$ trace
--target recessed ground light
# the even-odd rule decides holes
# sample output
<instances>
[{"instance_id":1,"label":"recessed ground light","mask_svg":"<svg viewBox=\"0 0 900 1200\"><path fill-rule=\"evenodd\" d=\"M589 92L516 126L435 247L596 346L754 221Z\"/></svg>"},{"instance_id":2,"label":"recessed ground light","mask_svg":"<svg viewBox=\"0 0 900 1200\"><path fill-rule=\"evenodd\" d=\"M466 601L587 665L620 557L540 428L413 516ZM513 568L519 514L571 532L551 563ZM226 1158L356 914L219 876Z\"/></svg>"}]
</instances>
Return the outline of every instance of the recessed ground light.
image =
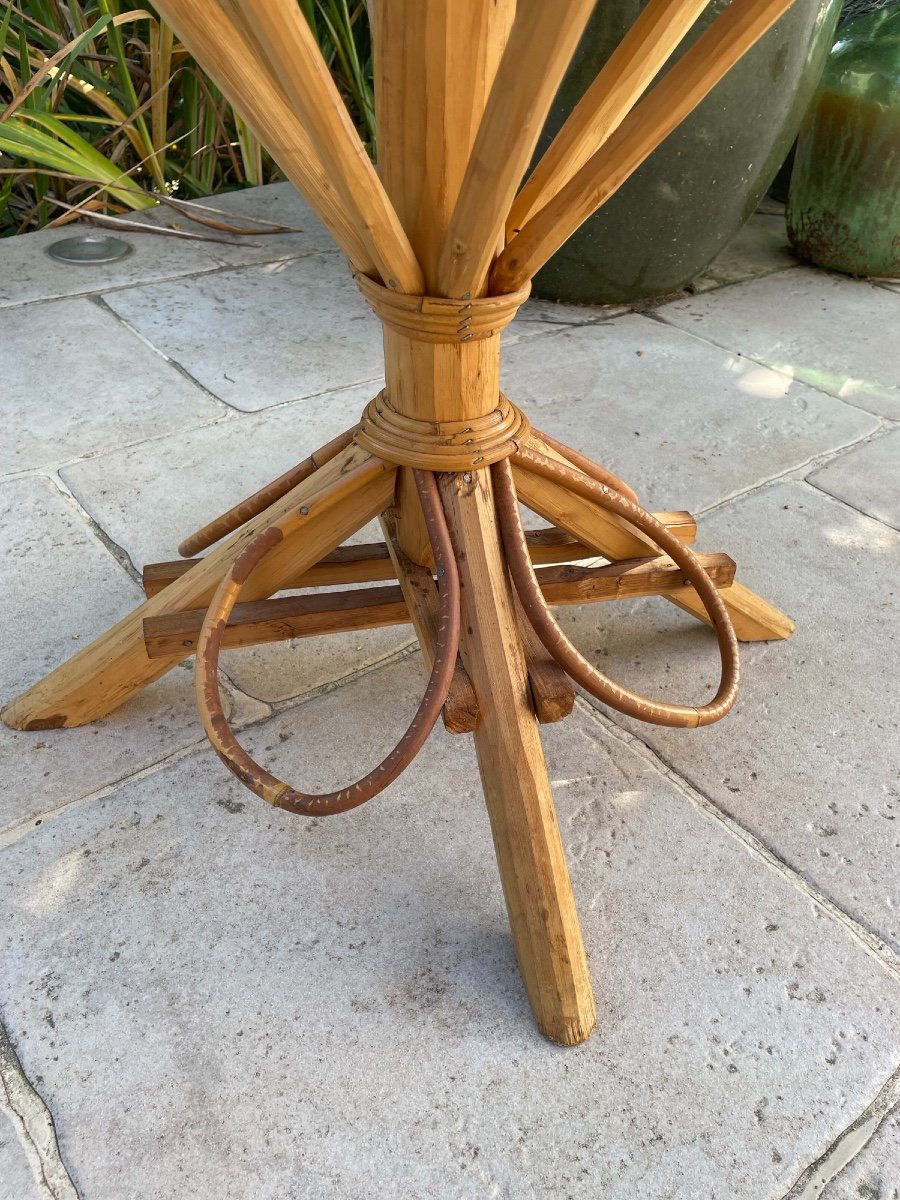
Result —
<instances>
[{"instance_id":1,"label":"recessed ground light","mask_svg":"<svg viewBox=\"0 0 900 1200\"><path fill-rule=\"evenodd\" d=\"M91 233L65 239L55 242L48 247L47 254L61 262L79 264L99 264L116 261L131 253L133 248L130 243L122 239L101 233Z\"/></svg>"}]
</instances>

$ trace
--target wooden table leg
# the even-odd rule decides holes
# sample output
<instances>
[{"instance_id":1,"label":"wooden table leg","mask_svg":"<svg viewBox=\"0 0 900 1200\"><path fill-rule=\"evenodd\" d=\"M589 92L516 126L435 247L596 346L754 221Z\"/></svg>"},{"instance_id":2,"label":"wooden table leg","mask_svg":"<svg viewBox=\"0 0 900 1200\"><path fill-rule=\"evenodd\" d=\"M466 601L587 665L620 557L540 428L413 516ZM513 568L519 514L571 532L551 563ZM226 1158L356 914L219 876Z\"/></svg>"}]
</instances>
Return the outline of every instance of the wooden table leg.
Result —
<instances>
[{"instance_id":1,"label":"wooden table leg","mask_svg":"<svg viewBox=\"0 0 900 1200\"><path fill-rule=\"evenodd\" d=\"M12 728L37 729L79 726L106 715L146 685L160 677L192 652L189 648L168 657L149 657L144 639L144 619L208 604L221 578L229 570L235 557L265 528L295 506L310 504L310 531L301 543L295 539L269 558L247 587L247 600L261 599L279 590L286 575L305 569L384 509L393 499L395 468L373 458L353 444L243 528L169 586L131 612L127 617L7 705L0 716ZM330 489L320 505L315 499L323 489Z\"/></svg>"},{"instance_id":2,"label":"wooden table leg","mask_svg":"<svg viewBox=\"0 0 900 1200\"><path fill-rule=\"evenodd\" d=\"M587 1039L596 1024L596 1012L581 933L536 720L531 706L525 661L518 632L511 589L497 529L490 472L482 471L442 476L442 492L459 565L462 597L462 656L478 697L481 715L474 740L515 947L529 998L541 1031L552 1040L569 1046Z\"/></svg>"}]
</instances>

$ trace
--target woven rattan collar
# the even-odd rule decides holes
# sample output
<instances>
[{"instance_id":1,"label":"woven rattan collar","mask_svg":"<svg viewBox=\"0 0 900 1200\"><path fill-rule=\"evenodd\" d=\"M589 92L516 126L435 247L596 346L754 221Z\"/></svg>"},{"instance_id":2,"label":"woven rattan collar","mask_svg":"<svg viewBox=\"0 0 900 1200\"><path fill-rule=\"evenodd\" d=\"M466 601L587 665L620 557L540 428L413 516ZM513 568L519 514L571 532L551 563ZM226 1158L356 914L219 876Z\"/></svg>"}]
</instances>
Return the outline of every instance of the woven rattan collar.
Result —
<instances>
[{"instance_id":1,"label":"woven rattan collar","mask_svg":"<svg viewBox=\"0 0 900 1200\"><path fill-rule=\"evenodd\" d=\"M356 275L356 283L385 328L388 385L364 410L358 437L360 445L384 459L402 465L438 471L460 471L489 465L513 454L529 430L528 419L500 390L493 369L499 366L499 338L529 294L529 285L510 295L456 299L398 294L364 276ZM434 356L434 376L439 387L442 373L455 375L457 382L468 379L474 396L485 386L489 389L489 402L462 420L437 420L420 417L399 403L392 390L390 364L397 354L388 352L387 342L393 343L394 352L408 342L407 351L426 363ZM422 372L423 380L429 378L427 369ZM492 347L477 344L493 341Z\"/></svg>"},{"instance_id":2,"label":"woven rattan collar","mask_svg":"<svg viewBox=\"0 0 900 1200\"><path fill-rule=\"evenodd\" d=\"M360 274L355 274L355 281L363 295L384 325L415 340L436 343L462 343L498 336L511 322L530 293L530 283L516 292L505 295L474 298L465 297L458 299L399 294Z\"/></svg>"}]
</instances>

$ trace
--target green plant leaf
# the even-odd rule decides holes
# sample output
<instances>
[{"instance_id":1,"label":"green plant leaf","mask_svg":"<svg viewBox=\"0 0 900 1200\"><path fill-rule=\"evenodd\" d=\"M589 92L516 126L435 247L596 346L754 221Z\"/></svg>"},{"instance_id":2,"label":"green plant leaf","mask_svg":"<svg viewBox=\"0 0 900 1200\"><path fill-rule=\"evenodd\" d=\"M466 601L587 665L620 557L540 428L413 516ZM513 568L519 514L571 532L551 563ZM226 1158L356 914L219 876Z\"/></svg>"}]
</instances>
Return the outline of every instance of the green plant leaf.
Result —
<instances>
[{"instance_id":1,"label":"green plant leaf","mask_svg":"<svg viewBox=\"0 0 900 1200\"><path fill-rule=\"evenodd\" d=\"M152 197L117 186L123 182L123 172L75 131L50 114L24 111L21 115L15 115L0 126L0 151L55 171L62 171L102 185L116 200L132 209L140 209L153 206L155 202Z\"/></svg>"}]
</instances>

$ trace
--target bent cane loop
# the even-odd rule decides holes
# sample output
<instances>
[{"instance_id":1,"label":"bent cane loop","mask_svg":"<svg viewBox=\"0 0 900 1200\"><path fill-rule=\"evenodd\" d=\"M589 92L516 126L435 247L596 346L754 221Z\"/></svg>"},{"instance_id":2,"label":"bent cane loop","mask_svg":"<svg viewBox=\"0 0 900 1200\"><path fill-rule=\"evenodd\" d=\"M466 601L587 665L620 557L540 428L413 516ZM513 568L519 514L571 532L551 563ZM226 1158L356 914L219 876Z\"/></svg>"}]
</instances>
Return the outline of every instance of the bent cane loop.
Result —
<instances>
[{"instance_id":1,"label":"bent cane loop","mask_svg":"<svg viewBox=\"0 0 900 1200\"><path fill-rule=\"evenodd\" d=\"M510 572L529 619L549 652L579 684L601 701L622 712L649 723L677 727L696 727L711 724L725 716L732 708L738 695L740 675L738 644L728 613L717 589L693 553L649 513L617 493L577 471L558 464L531 450L523 450L512 457L521 467L560 480L572 490L623 517L649 537L677 563L702 600L716 631L722 663L720 684L715 698L706 705L694 706L654 701L614 683L588 663L568 640L546 605L528 553L509 462L505 460L492 467L495 480L498 515Z\"/></svg>"},{"instance_id":2,"label":"bent cane loop","mask_svg":"<svg viewBox=\"0 0 900 1200\"><path fill-rule=\"evenodd\" d=\"M300 792L271 774L252 759L237 740L224 714L218 680L219 651L228 619L246 581L268 552L285 538L303 527L306 515L315 507L315 497L304 510L293 510L258 536L236 561L211 602L198 640L195 675L197 704L208 737L219 756L242 783L275 807L303 815L328 815L348 811L374 797L403 772L424 745L447 698L455 669L460 635L460 594L457 567L434 474L416 470L415 477L437 565L440 608L434 662L425 694L406 732L385 759L357 782L329 793L315 794Z\"/></svg>"}]
</instances>

